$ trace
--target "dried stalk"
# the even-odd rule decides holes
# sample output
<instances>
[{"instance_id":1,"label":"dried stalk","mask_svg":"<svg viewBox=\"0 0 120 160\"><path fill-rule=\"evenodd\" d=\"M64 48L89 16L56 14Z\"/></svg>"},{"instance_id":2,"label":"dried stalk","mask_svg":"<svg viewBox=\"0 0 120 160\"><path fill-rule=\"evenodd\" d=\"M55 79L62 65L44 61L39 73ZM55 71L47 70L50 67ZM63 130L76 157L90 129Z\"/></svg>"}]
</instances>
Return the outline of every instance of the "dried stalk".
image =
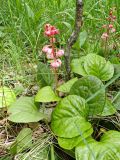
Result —
<instances>
[{"instance_id":1,"label":"dried stalk","mask_svg":"<svg viewBox=\"0 0 120 160\"><path fill-rule=\"evenodd\" d=\"M79 36L79 34L82 24L83 7L83 0L76 0L76 13L75 24L74 29L70 37L67 42L66 47L65 55L65 59L66 75L66 79L69 80L71 76L70 61L70 54L71 48L73 45L77 40Z\"/></svg>"}]
</instances>

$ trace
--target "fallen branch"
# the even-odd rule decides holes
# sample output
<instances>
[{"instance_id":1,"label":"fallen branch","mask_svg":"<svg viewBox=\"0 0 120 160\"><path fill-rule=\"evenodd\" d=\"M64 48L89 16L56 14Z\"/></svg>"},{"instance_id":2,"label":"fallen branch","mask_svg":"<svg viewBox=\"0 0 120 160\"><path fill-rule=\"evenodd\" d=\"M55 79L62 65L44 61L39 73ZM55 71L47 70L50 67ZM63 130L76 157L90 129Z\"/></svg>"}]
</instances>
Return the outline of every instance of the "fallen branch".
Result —
<instances>
[{"instance_id":1,"label":"fallen branch","mask_svg":"<svg viewBox=\"0 0 120 160\"><path fill-rule=\"evenodd\" d=\"M66 79L69 80L71 76L70 61L70 54L71 48L73 45L77 40L79 36L80 29L82 25L82 21L83 9L83 0L76 0L76 13L75 24L74 29L70 37L67 42L66 47L65 55L65 59L66 75Z\"/></svg>"}]
</instances>

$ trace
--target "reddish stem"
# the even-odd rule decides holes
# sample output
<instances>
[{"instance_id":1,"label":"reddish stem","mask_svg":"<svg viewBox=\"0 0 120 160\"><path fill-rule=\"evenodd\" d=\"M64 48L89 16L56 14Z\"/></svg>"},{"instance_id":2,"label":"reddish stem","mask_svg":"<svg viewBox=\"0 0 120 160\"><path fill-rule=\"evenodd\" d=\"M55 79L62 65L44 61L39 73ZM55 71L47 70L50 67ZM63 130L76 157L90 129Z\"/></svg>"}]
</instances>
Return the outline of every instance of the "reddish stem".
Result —
<instances>
[{"instance_id":1,"label":"reddish stem","mask_svg":"<svg viewBox=\"0 0 120 160\"><path fill-rule=\"evenodd\" d=\"M56 55L54 43L54 35L51 39L52 52L54 57L54 60L56 60ZM55 69L57 68L53 69L55 76L55 91L57 89L58 85L58 80L57 69Z\"/></svg>"}]
</instances>

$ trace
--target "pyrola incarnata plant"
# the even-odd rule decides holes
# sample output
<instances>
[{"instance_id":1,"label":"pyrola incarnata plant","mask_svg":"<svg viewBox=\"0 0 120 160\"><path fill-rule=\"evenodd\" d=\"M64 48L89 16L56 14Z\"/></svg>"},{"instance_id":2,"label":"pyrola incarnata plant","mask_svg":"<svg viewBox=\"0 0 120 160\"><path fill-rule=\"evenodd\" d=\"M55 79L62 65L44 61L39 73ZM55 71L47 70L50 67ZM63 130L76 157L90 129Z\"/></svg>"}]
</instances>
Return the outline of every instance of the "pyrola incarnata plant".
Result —
<instances>
[{"instance_id":1,"label":"pyrola incarnata plant","mask_svg":"<svg viewBox=\"0 0 120 160\"><path fill-rule=\"evenodd\" d=\"M108 24L105 24L101 27L106 30L105 31L102 35L101 38L102 40L106 40L110 37L110 33L112 33L116 32L116 29L114 27L114 21L116 20L116 16L113 15L113 10L111 9L109 13L109 17L107 17Z\"/></svg>"},{"instance_id":2,"label":"pyrola incarnata plant","mask_svg":"<svg viewBox=\"0 0 120 160\"><path fill-rule=\"evenodd\" d=\"M51 67L56 69L56 68L60 67L62 63L60 59L58 59L64 55L64 50L60 49L59 49L55 46L56 38L54 36L60 33L59 32L59 31L56 27L49 24L46 24L44 27L44 35L48 37L50 42L50 43L49 45L45 45L42 50L46 55L46 58L49 59L53 60L50 65Z\"/></svg>"}]
</instances>

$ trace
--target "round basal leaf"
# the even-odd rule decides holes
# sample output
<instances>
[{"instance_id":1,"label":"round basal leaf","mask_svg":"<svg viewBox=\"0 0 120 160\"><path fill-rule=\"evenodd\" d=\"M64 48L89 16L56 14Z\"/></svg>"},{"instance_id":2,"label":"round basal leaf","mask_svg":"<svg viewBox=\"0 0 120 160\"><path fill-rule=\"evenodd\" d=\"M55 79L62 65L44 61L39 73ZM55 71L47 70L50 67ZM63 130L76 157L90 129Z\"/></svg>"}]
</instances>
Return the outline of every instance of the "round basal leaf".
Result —
<instances>
[{"instance_id":1,"label":"round basal leaf","mask_svg":"<svg viewBox=\"0 0 120 160\"><path fill-rule=\"evenodd\" d=\"M85 76L87 77L82 77L82 78L75 82L71 88L70 93L72 95L77 95L85 99L86 100L88 105L87 106L88 111L89 115L95 115L100 114L100 116L102 112L104 107L106 97L105 96L105 89L102 89L104 85L103 84L97 77L93 76ZM88 100L88 99L92 97L92 99ZM95 94L98 92L98 93L96 96Z\"/></svg>"},{"instance_id":2,"label":"round basal leaf","mask_svg":"<svg viewBox=\"0 0 120 160\"><path fill-rule=\"evenodd\" d=\"M112 78L114 73L114 67L110 62L105 60L106 59L98 55L94 54L88 54L85 59L84 66L84 68L87 74L89 75L93 75L97 77L103 81L106 81Z\"/></svg>"},{"instance_id":3,"label":"round basal leaf","mask_svg":"<svg viewBox=\"0 0 120 160\"><path fill-rule=\"evenodd\" d=\"M115 107L114 107L109 99L106 99L106 101L102 114L102 116L106 116L113 115L116 111Z\"/></svg>"},{"instance_id":4,"label":"round basal leaf","mask_svg":"<svg viewBox=\"0 0 120 160\"><path fill-rule=\"evenodd\" d=\"M120 64L114 64L114 76L118 75L120 72Z\"/></svg>"},{"instance_id":5,"label":"round basal leaf","mask_svg":"<svg viewBox=\"0 0 120 160\"><path fill-rule=\"evenodd\" d=\"M10 148L11 153L14 154L19 153L25 150L26 149L30 148L32 145L32 130L29 128L23 128L18 135L15 141Z\"/></svg>"},{"instance_id":6,"label":"round basal leaf","mask_svg":"<svg viewBox=\"0 0 120 160\"><path fill-rule=\"evenodd\" d=\"M98 142L94 140L89 141L86 143L81 143L77 148L76 146L75 152L76 156L76 160L119 160L120 158L120 132L114 131L109 131L105 133L102 137L100 141L101 142Z\"/></svg>"},{"instance_id":7,"label":"round basal leaf","mask_svg":"<svg viewBox=\"0 0 120 160\"><path fill-rule=\"evenodd\" d=\"M58 137L58 142L61 147L65 149L70 150L79 145L81 141L82 141L88 137L91 136L92 132L93 134L93 128L92 127L87 131L86 131L82 134L79 135L79 136L71 138L64 138Z\"/></svg>"},{"instance_id":8,"label":"round basal leaf","mask_svg":"<svg viewBox=\"0 0 120 160\"><path fill-rule=\"evenodd\" d=\"M8 120L13 121L11 122L22 123L37 122L45 118L45 116L43 115L44 114L39 112L39 108L35 105L34 100L34 98L30 97L22 97L20 98L14 103L9 107L8 112L10 114L8 118Z\"/></svg>"},{"instance_id":9,"label":"round basal leaf","mask_svg":"<svg viewBox=\"0 0 120 160\"><path fill-rule=\"evenodd\" d=\"M74 83L78 80L77 76L76 78L74 78L68 81L57 88L58 91L62 92L69 93L70 89Z\"/></svg>"},{"instance_id":10,"label":"round basal leaf","mask_svg":"<svg viewBox=\"0 0 120 160\"><path fill-rule=\"evenodd\" d=\"M59 101L60 99L53 91L51 87L49 86L45 86L47 87L44 87L38 91L37 95L35 97L35 101L38 102L50 102Z\"/></svg>"},{"instance_id":11,"label":"round basal leaf","mask_svg":"<svg viewBox=\"0 0 120 160\"><path fill-rule=\"evenodd\" d=\"M8 107L16 100L16 96L12 89L9 88L4 86L5 87L1 87L0 90L0 108Z\"/></svg>"},{"instance_id":12,"label":"round basal leaf","mask_svg":"<svg viewBox=\"0 0 120 160\"><path fill-rule=\"evenodd\" d=\"M66 97L62 100L60 102L57 106L53 112L52 117L51 126L52 130L57 136L65 138L70 138L75 137L81 134L82 134L91 128L91 124L88 122L87 122L85 118L86 116L85 100L82 98L78 96L74 95L71 95Z\"/></svg>"},{"instance_id":13,"label":"round basal leaf","mask_svg":"<svg viewBox=\"0 0 120 160\"><path fill-rule=\"evenodd\" d=\"M114 105L117 110L120 110L120 90L115 97L114 101L113 102Z\"/></svg>"},{"instance_id":14,"label":"round basal leaf","mask_svg":"<svg viewBox=\"0 0 120 160\"><path fill-rule=\"evenodd\" d=\"M83 64L85 60L84 57L79 58L81 59L73 59L71 63L71 68L72 72L76 73L80 75L85 76L87 75L86 71L84 69Z\"/></svg>"}]
</instances>

